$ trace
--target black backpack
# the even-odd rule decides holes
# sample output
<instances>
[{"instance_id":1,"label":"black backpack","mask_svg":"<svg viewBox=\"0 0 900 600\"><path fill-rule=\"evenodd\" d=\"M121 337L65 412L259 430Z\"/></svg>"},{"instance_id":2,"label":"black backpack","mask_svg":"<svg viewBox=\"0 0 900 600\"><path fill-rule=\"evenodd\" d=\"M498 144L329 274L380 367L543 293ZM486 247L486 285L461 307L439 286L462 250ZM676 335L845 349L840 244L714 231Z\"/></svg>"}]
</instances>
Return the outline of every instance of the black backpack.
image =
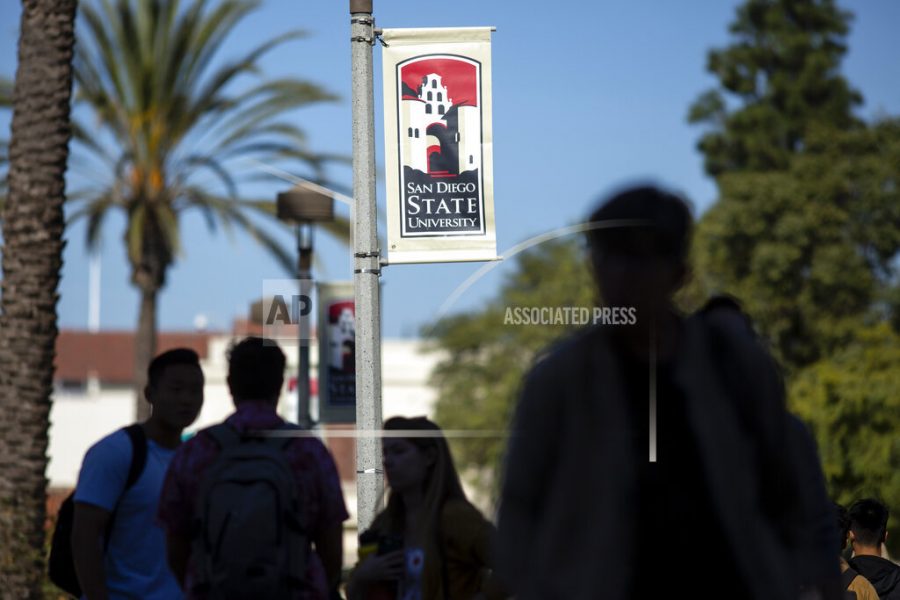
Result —
<instances>
[{"instance_id":1,"label":"black backpack","mask_svg":"<svg viewBox=\"0 0 900 600\"><path fill-rule=\"evenodd\" d=\"M48 574L51 581L62 590L76 597L81 597L81 590L76 573L72 553L71 540L74 517L74 491L66 497L60 507L52 539L48 564ZM131 488L143 472L147 456L147 442L145 432L139 423L123 428L132 443L132 458L125 486L122 495ZM115 518L118 500L107 526L104 544L108 544Z\"/></svg>"},{"instance_id":2,"label":"black backpack","mask_svg":"<svg viewBox=\"0 0 900 600\"><path fill-rule=\"evenodd\" d=\"M268 437L250 432L241 434L227 424L221 424L206 430L220 448L220 453L203 477L196 501L192 558L197 568L195 590L211 600L268 598L272 600L291 597L304 586L304 576L310 550L306 524L301 521L299 490L284 449L295 440L290 437Z\"/></svg>"}]
</instances>

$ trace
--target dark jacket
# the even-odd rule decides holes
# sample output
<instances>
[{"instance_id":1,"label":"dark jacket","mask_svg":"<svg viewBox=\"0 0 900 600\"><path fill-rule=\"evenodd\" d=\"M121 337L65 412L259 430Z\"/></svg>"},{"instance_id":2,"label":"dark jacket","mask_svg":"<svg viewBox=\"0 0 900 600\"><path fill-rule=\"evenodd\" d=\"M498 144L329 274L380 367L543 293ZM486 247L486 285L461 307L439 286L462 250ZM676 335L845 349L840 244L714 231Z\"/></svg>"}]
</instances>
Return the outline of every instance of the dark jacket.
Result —
<instances>
[{"instance_id":1,"label":"dark jacket","mask_svg":"<svg viewBox=\"0 0 900 600\"><path fill-rule=\"evenodd\" d=\"M900 600L900 566L880 557L863 555L855 557L849 561L851 567L870 582L876 590L881 600Z\"/></svg>"},{"instance_id":2,"label":"dark jacket","mask_svg":"<svg viewBox=\"0 0 900 600\"><path fill-rule=\"evenodd\" d=\"M633 555L635 509L629 499L634 497L637 460L624 427L627 417L620 370L606 329L591 327L567 341L537 363L526 379L515 417L502 490L498 524L498 570L520 598L589 598L624 599L635 568L621 558ZM716 511L751 597L770 600L794 599L800 582L839 577L836 563L830 553L834 532L816 456L784 408L783 387L771 360L754 337L732 333L726 325L713 336L709 322L695 316L685 321L672 367L673 377L687 400L688 419L695 435ZM721 354L740 357L726 377L710 376L721 371ZM739 393L726 393L724 380L742 381ZM807 483L814 488L800 493Z\"/></svg>"}]
</instances>

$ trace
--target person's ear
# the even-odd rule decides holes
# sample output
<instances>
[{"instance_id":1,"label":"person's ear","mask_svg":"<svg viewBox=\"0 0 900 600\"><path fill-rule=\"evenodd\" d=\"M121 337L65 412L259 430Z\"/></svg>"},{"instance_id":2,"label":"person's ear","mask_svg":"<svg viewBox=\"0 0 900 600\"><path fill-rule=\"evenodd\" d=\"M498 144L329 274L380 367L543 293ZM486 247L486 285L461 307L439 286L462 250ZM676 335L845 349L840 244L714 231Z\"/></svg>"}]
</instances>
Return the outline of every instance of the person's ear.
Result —
<instances>
[{"instance_id":1,"label":"person's ear","mask_svg":"<svg viewBox=\"0 0 900 600\"><path fill-rule=\"evenodd\" d=\"M857 541L856 540L855 536L852 530L850 530L848 534L849 540L851 544L853 544Z\"/></svg>"},{"instance_id":2,"label":"person's ear","mask_svg":"<svg viewBox=\"0 0 900 600\"><path fill-rule=\"evenodd\" d=\"M154 398L153 387L149 384L147 384L144 389L144 397L149 404L154 404Z\"/></svg>"}]
</instances>

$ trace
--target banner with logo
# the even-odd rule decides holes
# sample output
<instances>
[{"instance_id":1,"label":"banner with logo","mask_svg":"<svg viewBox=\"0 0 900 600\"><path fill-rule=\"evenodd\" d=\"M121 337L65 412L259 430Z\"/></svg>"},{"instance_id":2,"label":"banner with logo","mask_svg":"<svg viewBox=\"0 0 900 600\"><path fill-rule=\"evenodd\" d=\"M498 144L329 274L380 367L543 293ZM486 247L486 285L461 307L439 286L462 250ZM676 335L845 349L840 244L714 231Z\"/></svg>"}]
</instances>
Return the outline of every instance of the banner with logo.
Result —
<instances>
[{"instance_id":1,"label":"banner with logo","mask_svg":"<svg viewBox=\"0 0 900 600\"><path fill-rule=\"evenodd\" d=\"M388 263L414 263L493 260L497 258L493 197L490 28L384 29L382 37L387 45L383 50L388 236Z\"/></svg>"},{"instance_id":2,"label":"banner with logo","mask_svg":"<svg viewBox=\"0 0 900 600\"><path fill-rule=\"evenodd\" d=\"M351 282L319 282L317 286L318 327L317 334L319 342L318 377L319 421L323 423L355 423L356 417L355 327L355 310L353 286Z\"/></svg>"}]
</instances>

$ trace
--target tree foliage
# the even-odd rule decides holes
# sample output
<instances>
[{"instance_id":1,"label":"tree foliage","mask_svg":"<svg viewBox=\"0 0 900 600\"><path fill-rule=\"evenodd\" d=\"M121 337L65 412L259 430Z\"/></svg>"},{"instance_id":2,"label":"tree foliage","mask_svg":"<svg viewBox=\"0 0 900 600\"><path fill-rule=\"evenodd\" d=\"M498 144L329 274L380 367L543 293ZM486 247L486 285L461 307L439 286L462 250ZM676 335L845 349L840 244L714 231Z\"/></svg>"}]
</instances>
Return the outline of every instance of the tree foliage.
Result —
<instances>
[{"instance_id":1,"label":"tree foliage","mask_svg":"<svg viewBox=\"0 0 900 600\"><path fill-rule=\"evenodd\" d=\"M690 109L689 121L711 125L711 130L702 137L699 147L705 158L706 170L712 176L739 171L764 171L787 169L794 155L804 149L810 125L827 123L830 128L844 130L860 127L860 122L852 114L852 108L863 100L839 73L840 62L847 50L845 42L850 14L838 9L834 0L749 0L738 8L736 19L729 28L734 40L727 48L710 50L707 69L720 80L720 87L703 94ZM736 103L739 109L730 109Z\"/></svg>"},{"instance_id":2,"label":"tree foliage","mask_svg":"<svg viewBox=\"0 0 900 600\"><path fill-rule=\"evenodd\" d=\"M865 497L879 497L890 506L894 516L900 502L900 411L900 337L886 322L857 331L852 342L830 357L818 362L799 373L790 387L791 408L810 425L819 443L819 449L827 482L837 501L846 505ZM900 553L900 519L891 516L888 544L893 555Z\"/></svg>"},{"instance_id":3,"label":"tree foliage","mask_svg":"<svg viewBox=\"0 0 900 600\"><path fill-rule=\"evenodd\" d=\"M246 53L227 60L219 59L227 39L258 3L251 0L230 0L212 5L205 0L183 4L177 0L98 0L84 3L76 61L77 102L90 108L95 122L90 125L79 118L73 123L79 157L91 156L104 174L73 194L76 206L71 219L86 218L87 244L96 245L108 213L121 210L127 222L123 238L133 283L141 293L135 352L135 388L139 397L144 386L147 365L155 353L157 293L165 286L167 271L181 253L180 217L188 210L201 211L211 231L241 229L269 251L289 273L294 271L293 254L279 243L270 228L276 225L274 195L261 199L239 196L237 172L247 173L246 163L282 166L286 169L301 167L320 180L327 157L309 149L303 130L289 117L292 110L336 98L315 84L292 77L271 79L261 76L260 59L276 47L304 36L299 30L277 34ZM345 239L349 234L346 219L328 225ZM146 416L147 404L138 400L138 417Z\"/></svg>"},{"instance_id":4,"label":"tree foliage","mask_svg":"<svg viewBox=\"0 0 900 600\"><path fill-rule=\"evenodd\" d=\"M517 325L507 315L507 309L540 307L587 307L595 305L595 292L581 245L574 239L548 241L517 256L497 296L481 310L444 318L427 332L432 343L443 352L443 358L435 369L432 382L438 390L436 420L443 428L471 430L477 432L502 432L507 430L523 376L538 353L574 328L570 325ZM497 481L495 477L507 440L501 435L451 440L457 461L483 491L490 492Z\"/></svg>"},{"instance_id":5,"label":"tree foliage","mask_svg":"<svg viewBox=\"0 0 900 600\"><path fill-rule=\"evenodd\" d=\"M742 299L782 361L791 370L818 361L850 340L854 329L873 317L872 312L894 278L894 259L900 247L900 119L895 119L847 132L836 132L823 127L807 135L807 149L793 158L787 170L722 174L718 179L721 199L703 216L696 235L696 274L707 291L727 291Z\"/></svg>"},{"instance_id":6,"label":"tree foliage","mask_svg":"<svg viewBox=\"0 0 900 600\"><path fill-rule=\"evenodd\" d=\"M850 16L830 0L748 0L738 9L731 46L709 52L709 70L719 78L719 88L700 97L691 110L689 120L710 126L699 142L708 173L716 178L720 197L699 222L694 250L695 270L702 293L727 291L741 298L788 373L791 405L812 426L819 443L831 493L845 504L864 495L882 496L896 512L900 507L900 489L897 478L900 381L896 374L898 339L900 296L896 270L900 239L900 118L889 118L866 124L852 113L862 98L839 73Z\"/></svg>"},{"instance_id":7,"label":"tree foliage","mask_svg":"<svg viewBox=\"0 0 900 600\"><path fill-rule=\"evenodd\" d=\"M720 80L719 88L701 96L690 110L689 120L710 126L699 142L708 173L716 177L721 197L699 223L696 248L698 278L707 293L727 291L740 296L788 369L803 368L842 346L865 318L894 275L893 260L900 248L900 120L890 119L868 125L853 115L853 108L863 100L839 72L850 16L830 0L748 0L738 10L729 47L710 51L708 69Z\"/></svg>"}]
</instances>

